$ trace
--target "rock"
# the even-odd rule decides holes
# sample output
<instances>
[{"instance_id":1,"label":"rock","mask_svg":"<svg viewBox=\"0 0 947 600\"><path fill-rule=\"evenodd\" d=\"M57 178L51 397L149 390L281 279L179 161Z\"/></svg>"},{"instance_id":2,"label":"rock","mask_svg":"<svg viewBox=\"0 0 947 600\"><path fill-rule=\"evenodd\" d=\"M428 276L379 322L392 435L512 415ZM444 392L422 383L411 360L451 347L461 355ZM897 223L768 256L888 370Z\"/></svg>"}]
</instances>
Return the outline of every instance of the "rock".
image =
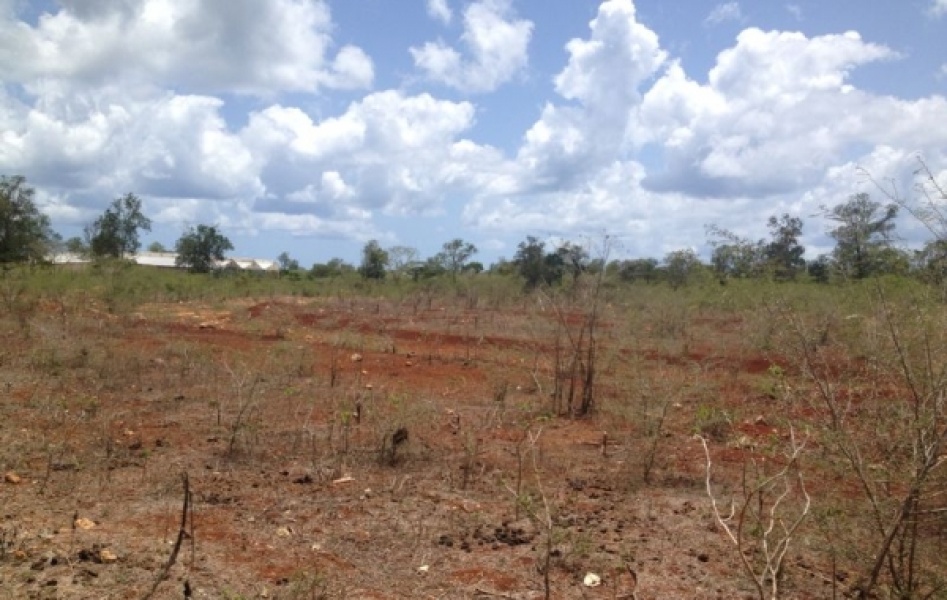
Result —
<instances>
[{"instance_id":1,"label":"rock","mask_svg":"<svg viewBox=\"0 0 947 600\"><path fill-rule=\"evenodd\" d=\"M22 479L19 475L12 471L7 471L4 476L4 482L15 485L21 483Z\"/></svg>"},{"instance_id":2,"label":"rock","mask_svg":"<svg viewBox=\"0 0 947 600\"><path fill-rule=\"evenodd\" d=\"M107 564L113 563L118 560L118 556L108 548L104 548L98 552L98 558L102 563Z\"/></svg>"},{"instance_id":3,"label":"rock","mask_svg":"<svg viewBox=\"0 0 947 600\"><path fill-rule=\"evenodd\" d=\"M586 574L583 580L583 585L587 587L598 587L601 583L601 576L591 572Z\"/></svg>"},{"instance_id":4,"label":"rock","mask_svg":"<svg viewBox=\"0 0 947 600\"><path fill-rule=\"evenodd\" d=\"M86 530L90 530L96 527L95 522L89 519L85 518L77 518L74 522L74 527L78 529Z\"/></svg>"}]
</instances>

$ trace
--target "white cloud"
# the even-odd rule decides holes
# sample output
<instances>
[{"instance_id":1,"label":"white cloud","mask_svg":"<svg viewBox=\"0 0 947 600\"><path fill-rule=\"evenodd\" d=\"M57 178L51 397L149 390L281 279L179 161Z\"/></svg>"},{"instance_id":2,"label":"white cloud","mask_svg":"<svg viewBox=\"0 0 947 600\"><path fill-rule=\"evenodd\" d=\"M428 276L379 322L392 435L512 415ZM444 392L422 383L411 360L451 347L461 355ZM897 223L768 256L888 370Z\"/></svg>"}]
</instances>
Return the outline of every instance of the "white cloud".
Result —
<instances>
[{"instance_id":1,"label":"white cloud","mask_svg":"<svg viewBox=\"0 0 947 600\"><path fill-rule=\"evenodd\" d=\"M897 56L892 50L862 41L856 32L808 39L803 34L746 29L738 36L736 47L721 52L705 86L688 79L678 65L673 65L646 95L642 105L639 138L661 145L668 171L648 178L645 184L660 190L677 190L701 196L776 194L815 182L827 167L844 159L852 149L871 141L923 134L923 123L910 117L920 105L871 96L848 84L849 71L860 65ZM924 110L927 120L939 112L942 100L933 100ZM902 127L911 132L897 132Z\"/></svg>"},{"instance_id":2,"label":"white cloud","mask_svg":"<svg viewBox=\"0 0 947 600\"><path fill-rule=\"evenodd\" d=\"M941 165L947 134L933 123L947 122L947 98L935 96L914 101L870 94L850 84L850 72L864 64L900 58L892 49L863 41L856 32L810 38L797 33L744 30L733 47L721 52L703 84L689 77L677 60L666 64L663 75L648 88L652 75L667 61L655 34L636 22L631 2L604 2L588 39L569 42L570 62L556 79L557 92L577 103L569 106L546 104L539 120L526 133L518 155L519 185L514 191L478 197L465 208L464 220L482 230L512 233L519 231L564 232L567 236L604 230L632 236L627 252L653 255L680 247L685 239L704 246L704 225L713 222L755 238L765 236L766 216L784 212L809 218L822 203L832 205L849 196L858 177L857 165L867 166L881 177L903 172L918 151ZM634 159L644 150L651 163L663 156L665 172L645 167ZM818 227L806 234L813 243L825 239Z\"/></svg>"},{"instance_id":3,"label":"white cloud","mask_svg":"<svg viewBox=\"0 0 947 600\"><path fill-rule=\"evenodd\" d=\"M739 3L735 1L722 3L715 6L705 19L704 24L709 26L731 21L740 22L743 17Z\"/></svg>"},{"instance_id":4,"label":"white cloud","mask_svg":"<svg viewBox=\"0 0 947 600\"><path fill-rule=\"evenodd\" d=\"M448 25L452 19L452 12L446 0L427 0L427 11L430 17Z\"/></svg>"},{"instance_id":5,"label":"white cloud","mask_svg":"<svg viewBox=\"0 0 947 600\"><path fill-rule=\"evenodd\" d=\"M360 240L396 240L379 226L379 216L453 215L447 203L463 203L463 223L491 238L493 249L510 248L510 239L525 232L554 232L565 240L607 232L621 236L626 253L656 256L685 245L703 245L705 224L714 222L751 237L765 236L765 217L782 212L806 216L851 194L861 167L910 189L914 157L921 152L939 174L945 164L947 101L942 94L909 101L856 88L850 73L862 66L899 57L892 49L867 42L854 33L810 37L797 33L746 29L706 73L687 74L683 61L670 60L655 32L638 22L633 0L604 0L584 37L566 43L567 60L552 80L555 92L543 105L512 156L475 140L477 105L395 90L368 93L333 112L339 97L279 92L346 90L372 85L374 65L358 46L333 46L331 17L324 1L276 0L247 17L248 0L227 4L221 0L184 6L170 0L110 2L71 0L64 9L27 26L0 12L0 172L23 173L38 189L38 201L59 224L88 222L112 198L128 190L145 196L147 213L159 224L210 222L246 235L311 235ZM479 0L466 5L463 36L457 49L436 41L412 51L418 66L432 79L468 91L490 91L523 72L533 24L514 17L509 0ZM277 96L247 113L233 91ZM443 19L449 3L428 2L433 19Z\"/></svg>"},{"instance_id":6,"label":"white cloud","mask_svg":"<svg viewBox=\"0 0 947 600\"><path fill-rule=\"evenodd\" d=\"M22 118L5 131L0 146L0 162L5 170L29 174L30 181L79 206L93 206L121 192L132 190L141 195L162 198L192 198L221 199L258 193L262 188L252 169L252 157L239 139L229 132L219 113L223 102L212 97L163 95L145 99L124 97L118 90L105 90L70 96L69 104L54 102L38 105L26 111ZM72 218L80 216L81 212L64 212L60 215ZM85 106L85 111L73 110Z\"/></svg>"},{"instance_id":7,"label":"white cloud","mask_svg":"<svg viewBox=\"0 0 947 600\"><path fill-rule=\"evenodd\" d=\"M638 87L657 71L667 55L660 47L657 35L637 21L633 3L629 0L609 0L601 5L597 16L590 24L590 37L586 39L572 39L566 46L570 56L568 64L555 78L556 91L564 98L577 101L579 106L546 105L539 120L526 133L517 157L533 185L570 187L579 184L590 172L620 155L637 106L641 100Z\"/></svg>"},{"instance_id":8,"label":"white cloud","mask_svg":"<svg viewBox=\"0 0 947 600\"><path fill-rule=\"evenodd\" d=\"M297 108L273 106L252 115L241 137L254 154L269 196L258 203L257 210L275 212L297 212L317 207L316 214L328 218L327 205L342 205L357 212L341 214L344 218L379 211L387 214L410 215L437 213L451 190L504 186L502 154L459 137L474 124L474 107L471 103L439 100L427 94L407 96L395 91L386 91L369 95L351 105L342 115L317 121ZM312 182L314 178L322 180L317 187ZM303 199L310 203L308 207L301 204Z\"/></svg>"},{"instance_id":9,"label":"white cloud","mask_svg":"<svg viewBox=\"0 0 947 600\"><path fill-rule=\"evenodd\" d=\"M12 19L10 14L0 15L0 68L7 81L26 83L45 78L95 85L118 80L206 93L235 92L267 95L280 91L314 91L323 88L364 88L372 83L372 63L364 52L354 47L343 48L333 60L330 56L332 21L327 5L319 0L274 0L263 3L246 0L214 0L196 3L181 3L170 0L142 0L138 2L68 2L56 13L42 15L35 26Z\"/></svg>"},{"instance_id":10,"label":"white cloud","mask_svg":"<svg viewBox=\"0 0 947 600\"><path fill-rule=\"evenodd\" d=\"M464 32L461 39L469 55L466 59L460 52L442 42L427 42L423 46L409 48L415 64L429 79L466 92L488 92L494 90L514 77L526 67L528 60L528 46L533 27L531 21L514 18L509 0L476 0L464 10Z\"/></svg>"},{"instance_id":11,"label":"white cloud","mask_svg":"<svg viewBox=\"0 0 947 600\"><path fill-rule=\"evenodd\" d=\"M658 216L657 205L668 209L672 203L640 187L645 174L643 167L629 157L634 131L631 127L642 99L639 89L658 71L667 58L655 33L637 21L635 7L631 0L610 0L603 3L589 26L589 37L568 42L569 61L554 81L558 94L573 104L546 104L539 119L525 134L518 152L514 187L480 194L466 206L463 219L473 227L493 232L537 231L556 232L563 236L627 232L637 233L636 243L659 242L660 235L651 233L649 222Z\"/></svg>"},{"instance_id":12,"label":"white cloud","mask_svg":"<svg viewBox=\"0 0 947 600\"><path fill-rule=\"evenodd\" d=\"M928 13L931 17L936 18L942 17L947 14L947 0L930 0L930 5L928 9Z\"/></svg>"}]
</instances>

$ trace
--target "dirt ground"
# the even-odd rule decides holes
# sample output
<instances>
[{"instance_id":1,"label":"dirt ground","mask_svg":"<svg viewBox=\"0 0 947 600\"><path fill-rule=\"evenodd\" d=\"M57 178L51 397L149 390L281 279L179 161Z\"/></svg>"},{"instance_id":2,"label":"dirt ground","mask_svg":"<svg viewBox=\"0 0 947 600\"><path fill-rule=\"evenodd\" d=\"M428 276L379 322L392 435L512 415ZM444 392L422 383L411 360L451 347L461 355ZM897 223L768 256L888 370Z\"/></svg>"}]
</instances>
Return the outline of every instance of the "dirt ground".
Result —
<instances>
[{"instance_id":1,"label":"dirt ground","mask_svg":"<svg viewBox=\"0 0 947 600\"><path fill-rule=\"evenodd\" d=\"M715 485L734 487L745 459L766 441L787 439L766 390L778 361L752 350L743 320L710 312L690 317L686 333L660 322L640 324L608 312L602 320L594 414L579 419L558 415L552 399L557 328L572 317L532 304L517 308L439 307L436 302L279 298L221 303L149 305L116 317L97 307L44 306L19 330L10 322L0 358L0 470L0 598L144 598L239 598L543 598L547 576L551 598L755 598L733 547L713 518L705 487L705 459L694 429L714 434L714 416L726 411L730 418L711 439ZM786 558L785 598L828 598L842 592L848 573L832 571L818 551L824 541L810 531L799 536ZM190 495L183 519L185 475Z\"/></svg>"}]
</instances>

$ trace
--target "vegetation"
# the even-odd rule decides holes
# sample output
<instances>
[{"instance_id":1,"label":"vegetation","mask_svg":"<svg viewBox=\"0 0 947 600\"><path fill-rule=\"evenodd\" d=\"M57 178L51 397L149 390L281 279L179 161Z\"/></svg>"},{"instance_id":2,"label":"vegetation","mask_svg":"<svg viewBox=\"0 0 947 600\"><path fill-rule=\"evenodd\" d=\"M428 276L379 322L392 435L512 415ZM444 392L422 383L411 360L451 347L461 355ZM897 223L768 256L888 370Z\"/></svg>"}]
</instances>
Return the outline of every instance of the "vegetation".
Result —
<instances>
[{"instance_id":1,"label":"vegetation","mask_svg":"<svg viewBox=\"0 0 947 600\"><path fill-rule=\"evenodd\" d=\"M563 263L562 256L557 252L546 253L545 248L545 243L532 236L528 236L525 241L520 243L513 260L516 271L524 281L524 285L527 290L535 289L541 285L548 286L560 283L563 275Z\"/></svg>"},{"instance_id":2,"label":"vegetation","mask_svg":"<svg viewBox=\"0 0 947 600\"><path fill-rule=\"evenodd\" d=\"M364 246L362 254L362 260L358 270L360 275L365 279L374 280L381 280L385 278L389 261L389 257L388 252L381 247L377 240L371 240Z\"/></svg>"},{"instance_id":3,"label":"vegetation","mask_svg":"<svg viewBox=\"0 0 947 600\"><path fill-rule=\"evenodd\" d=\"M470 258L478 251L475 245L458 238L445 243L440 253L435 257L437 262L441 264L446 272L450 274L452 280L456 280L458 274L465 269Z\"/></svg>"},{"instance_id":4,"label":"vegetation","mask_svg":"<svg viewBox=\"0 0 947 600\"><path fill-rule=\"evenodd\" d=\"M344 552L348 562L379 554L413 567L420 556L438 566L396 593L412 598L460 584L448 578L486 556L499 556L493 570L517 569L502 594L539 590L558 598L585 573L602 573L614 597L633 597L639 569L650 569L642 594L681 598L683 590L664 588L690 568L659 569L691 547L721 597L939 598L947 591L947 310L943 290L947 247L939 212L927 212L935 238L913 255L892 246L897 198L885 206L859 194L827 211L835 250L805 264L801 220L786 214L768 219L769 238L753 241L711 226L713 256L708 266L689 248L663 257L610 260L610 239L598 247L525 238L513 258L480 273L471 259L477 248L458 238L423 262L412 248L366 243L358 268L336 258L305 271L284 251L279 260L284 277L242 272L209 277L104 261L83 270L35 268L26 254L7 262L0 278L0 331L9 346L0 352L9 394L0 431L0 471L25 472L36 485L1 488L5 501L54 506L54 517L97 498L105 519L118 519L122 502L153 502L178 487L166 464L203 465L193 480L206 525L192 530L191 555L240 537L250 547L283 544L292 551L271 553L265 560L297 560L279 568L282 589L312 594L351 583L313 570L311 560ZM184 267L204 272L232 246L216 227L188 229L175 246ZM34 540L0 523L0 576L5 568L54 569ZM27 211L40 226L37 247L49 244L48 224L34 207ZM936 209L947 198L934 183L928 199ZM338 518L340 502L364 505ZM432 498L458 509L430 512ZM56 565L79 564L81 548ZM368 559L360 574L382 575ZM391 514L388 529L369 519ZM314 483L320 494L292 493ZM111 536L141 528L112 526ZM240 532L220 532L229 523L240 523ZM222 520L214 511L245 512ZM137 555L126 565L151 564ZM243 593L260 580L254 571ZM531 555L537 568L520 568Z\"/></svg>"},{"instance_id":5,"label":"vegetation","mask_svg":"<svg viewBox=\"0 0 947 600\"><path fill-rule=\"evenodd\" d=\"M871 200L869 194L861 193L850 197L847 202L837 205L827 212L828 218L839 225L829 232L837 244L833 255L838 270L846 276L859 279L882 272L891 265L885 259L891 256L886 252L890 246L895 225L894 221L898 213L898 205L894 203L885 206Z\"/></svg>"},{"instance_id":6,"label":"vegetation","mask_svg":"<svg viewBox=\"0 0 947 600\"><path fill-rule=\"evenodd\" d=\"M24 177L18 176L10 177L0 176L0 264L20 262L34 262L43 260L47 255L56 235L51 231L49 218L40 212L34 202L35 190L27 185Z\"/></svg>"},{"instance_id":7,"label":"vegetation","mask_svg":"<svg viewBox=\"0 0 947 600\"><path fill-rule=\"evenodd\" d=\"M711 258L712 267L718 276L724 278L739 278L771 276L780 281L792 280L805 271L806 265L804 257L805 249L799 242L802 231L802 220L785 214L778 218L774 216L769 218L768 223L771 233L771 241L760 240L756 242L740 237L734 233L713 225L708 227L708 233L712 236L711 244L714 248Z\"/></svg>"},{"instance_id":8,"label":"vegetation","mask_svg":"<svg viewBox=\"0 0 947 600\"><path fill-rule=\"evenodd\" d=\"M180 237L175 246L176 256L175 261L178 266L185 267L193 273L208 273L214 268L215 262L225 259L225 252L233 249L232 243L213 226L199 225L190 228Z\"/></svg>"},{"instance_id":9,"label":"vegetation","mask_svg":"<svg viewBox=\"0 0 947 600\"><path fill-rule=\"evenodd\" d=\"M94 257L120 259L136 253L140 247L139 230L151 231L151 220L142 213L142 201L131 192L122 197L115 199L107 210L92 223L86 227L86 235L91 253Z\"/></svg>"}]
</instances>

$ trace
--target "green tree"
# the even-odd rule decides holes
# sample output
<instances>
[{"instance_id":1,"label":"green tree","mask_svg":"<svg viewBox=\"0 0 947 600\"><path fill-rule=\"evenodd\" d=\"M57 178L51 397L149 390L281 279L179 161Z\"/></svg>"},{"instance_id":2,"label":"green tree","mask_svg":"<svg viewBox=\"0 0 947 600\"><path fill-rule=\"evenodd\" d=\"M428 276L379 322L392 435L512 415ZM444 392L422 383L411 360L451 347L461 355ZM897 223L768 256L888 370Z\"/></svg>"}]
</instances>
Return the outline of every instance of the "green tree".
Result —
<instances>
[{"instance_id":1,"label":"green tree","mask_svg":"<svg viewBox=\"0 0 947 600\"><path fill-rule=\"evenodd\" d=\"M388 252L381 247L377 240L371 240L363 247L362 256L362 260L358 270L361 276L366 279L383 280L386 275L386 270L389 260Z\"/></svg>"},{"instance_id":2,"label":"green tree","mask_svg":"<svg viewBox=\"0 0 947 600\"><path fill-rule=\"evenodd\" d=\"M556 253L562 260L564 269L569 272L574 282L577 281L581 274L589 268L590 257L588 251L583 246L567 241L560 245Z\"/></svg>"},{"instance_id":3,"label":"green tree","mask_svg":"<svg viewBox=\"0 0 947 600\"><path fill-rule=\"evenodd\" d=\"M882 250L890 246L892 235L899 206L893 202L887 205L872 201L867 193L860 193L850 197L846 203L837 205L830 210L826 210L826 216L839 225L828 233L836 240L836 247L833 254L837 267L843 275L859 279L878 273L882 256Z\"/></svg>"},{"instance_id":4,"label":"green tree","mask_svg":"<svg viewBox=\"0 0 947 600\"><path fill-rule=\"evenodd\" d=\"M714 249L711 255L711 264L717 275L723 278L743 278L759 276L762 272L765 259L765 248L763 240L753 241L747 238L743 238L732 232L714 225L709 225L706 232L711 236L710 244Z\"/></svg>"},{"instance_id":5,"label":"green tree","mask_svg":"<svg viewBox=\"0 0 947 600\"><path fill-rule=\"evenodd\" d=\"M56 236L51 229L48 217L39 211L34 202L35 190L27 185L24 176L5 177L0 175L0 263L44 260Z\"/></svg>"},{"instance_id":6,"label":"green tree","mask_svg":"<svg viewBox=\"0 0 947 600\"><path fill-rule=\"evenodd\" d=\"M895 247L887 246L879 249L874 258L874 264L875 272L879 274L906 276L910 273L911 267L911 254L904 250Z\"/></svg>"},{"instance_id":7,"label":"green tree","mask_svg":"<svg viewBox=\"0 0 947 600\"><path fill-rule=\"evenodd\" d=\"M80 256L85 256L89 254L89 249L84 240L80 236L75 236L68 239L63 242L63 247L66 252Z\"/></svg>"},{"instance_id":8,"label":"green tree","mask_svg":"<svg viewBox=\"0 0 947 600\"><path fill-rule=\"evenodd\" d=\"M484 271L484 266L481 262L477 261L472 261L465 264L463 268L463 272L467 273L478 274Z\"/></svg>"},{"instance_id":9,"label":"green tree","mask_svg":"<svg viewBox=\"0 0 947 600\"><path fill-rule=\"evenodd\" d=\"M296 271L300 269L299 262L295 259L291 258L288 252L284 251L276 258L281 271L285 272L290 271Z\"/></svg>"},{"instance_id":10,"label":"green tree","mask_svg":"<svg viewBox=\"0 0 947 600\"><path fill-rule=\"evenodd\" d=\"M764 247L763 252L769 267L777 280L788 280L795 279L798 274L805 271L806 265L804 257L805 249L798 241L802 233L802 220L797 217L792 217L788 214L784 214L779 218L774 216L770 217L768 224L771 234L771 241Z\"/></svg>"},{"instance_id":11,"label":"green tree","mask_svg":"<svg viewBox=\"0 0 947 600\"><path fill-rule=\"evenodd\" d=\"M426 261L416 263L411 270L412 280L419 281L441 276L448 272L439 256L429 257Z\"/></svg>"},{"instance_id":12,"label":"green tree","mask_svg":"<svg viewBox=\"0 0 947 600\"><path fill-rule=\"evenodd\" d=\"M533 289L542 284L551 285L561 281L563 274L563 257L554 252L547 254L545 250L545 243L532 236L528 236L526 240L518 245L518 249L513 259L517 271L524 280L526 289Z\"/></svg>"},{"instance_id":13,"label":"green tree","mask_svg":"<svg viewBox=\"0 0 947 600\"><path fill-rule=\"evenodd\" d=\"M451 274L451 278L455 280L458 273L462 271L467 262L478 250L474 244L465 241L459 238L455 239L443 244L442 250L436 257L438 261L442 264L445 270Z\"/></svg>"},{"instance_id":14,"label":"green tree","mask_svg":"<svg viewBox=\"0 0 947 600\"><path fill-rule=\"evenodd\" d=\"M131 192L122 197L115 199L107 210L90 225L86 227L86 234L92 255L96 257L109 258L123 258L138 251L140 246L138 234L140 230L151 231L151 220L141 213L142 204L141 200Z\"/></svg>"},{"instance_id":15,"label":"green tree","mask_svg":"<svg viewBox=\"0 0 947 600\"><path fill-rule=\"evenodd\" d=\"M147 251L157 253L163 253L168 251L162 243L157 241L152 241L147 247Z\"/></svg>"},{"instance_id":16,"label":"green tree","mask_svg":"<svg viewBox=\"0 0 947 600\"><path fill-rule=\"evenodd\" d=\"M489 270L490 273L502 276L511 276L517 274L518 271L516 263L503 257L499 257L495 262L490 265Z\"/></svg>"},{"instance_id":17,"label":"green tree","mask_svg":"<svg viewBox=\"0 0 947 600\"><path fill-rule=\"evenodd\" d=\"M199 225L187 229L177 241L175 247L177 254L175 261L176 265L188 268L189 271L197 273L206 273L212 270L216 261L224 260L226 250L233 250L233 246L229 239L220 233L215 226Z\"/></svg>"},{"instance_id":18,"label":"green tree","mask_svg":"<svg viewBox=\"0 0 947 600\"><path fill-rule=\"evenodd\" d=\"M620 279L629 283L639 281L646 283L653 283L658 280L659 274L659 260L652 258L642 258L638 259L631 259L609 264L615 264L615 269Z\"/></svg>"},{"instance_id":19,"label":"green tree","mask_svg":"<svg viewBox=\"0 0 947 600\"><path fill-rule=\"evenodd\" d=\"M821 254L816 259L812 260L807 263L807 272L814 282L826 284L830 282L833 270L833 266L831 257L825 254Z\"/></svg>"},{"instance_id":20,"label":"green tree","mask_svg":"<svg viewBox=\"0 0 947 600\"><path fill-rule=\"evenodd\" d=\"M332 258L326 263L314 263L309 272L309 276L313 278L336 278L348 273L354 272L355 268L351 265L340 258Z\"/></svg>"},{"instance_id":21,"label":"green tree","mask_svg":"<svg viewBox=\"0 0 947 600\"><path fill-rule=\"evenodd\" d=\"M761 255L758 245L730 244L719 244L714 247L711 256L711 264L716 274L723 278L746 278L758 276L762 268Z\"/></svg>"},{"instance_id":22,"label":"green tree","mask_svg":"<svg viewBox=\"0 0 947 600\"><path fill-rule=\"evenodd\" d=\"M699 271L704 267L694 251L690 249L674 251L667 254L664 259L664 267L667 280L674 289L688 284Z\"/></svg>"},{"instance_id":23,"label":"green tree","mask_svg":"<svg viewBox=\"0 0 947 600\"><path fill-rule=\"evenodd\" d=\"M924 281L940 285L947 281L947 240L940 239L936 239L927 243L922 249L914 252L914 269L918 276Z\"/></svg>"}]
</instances>

